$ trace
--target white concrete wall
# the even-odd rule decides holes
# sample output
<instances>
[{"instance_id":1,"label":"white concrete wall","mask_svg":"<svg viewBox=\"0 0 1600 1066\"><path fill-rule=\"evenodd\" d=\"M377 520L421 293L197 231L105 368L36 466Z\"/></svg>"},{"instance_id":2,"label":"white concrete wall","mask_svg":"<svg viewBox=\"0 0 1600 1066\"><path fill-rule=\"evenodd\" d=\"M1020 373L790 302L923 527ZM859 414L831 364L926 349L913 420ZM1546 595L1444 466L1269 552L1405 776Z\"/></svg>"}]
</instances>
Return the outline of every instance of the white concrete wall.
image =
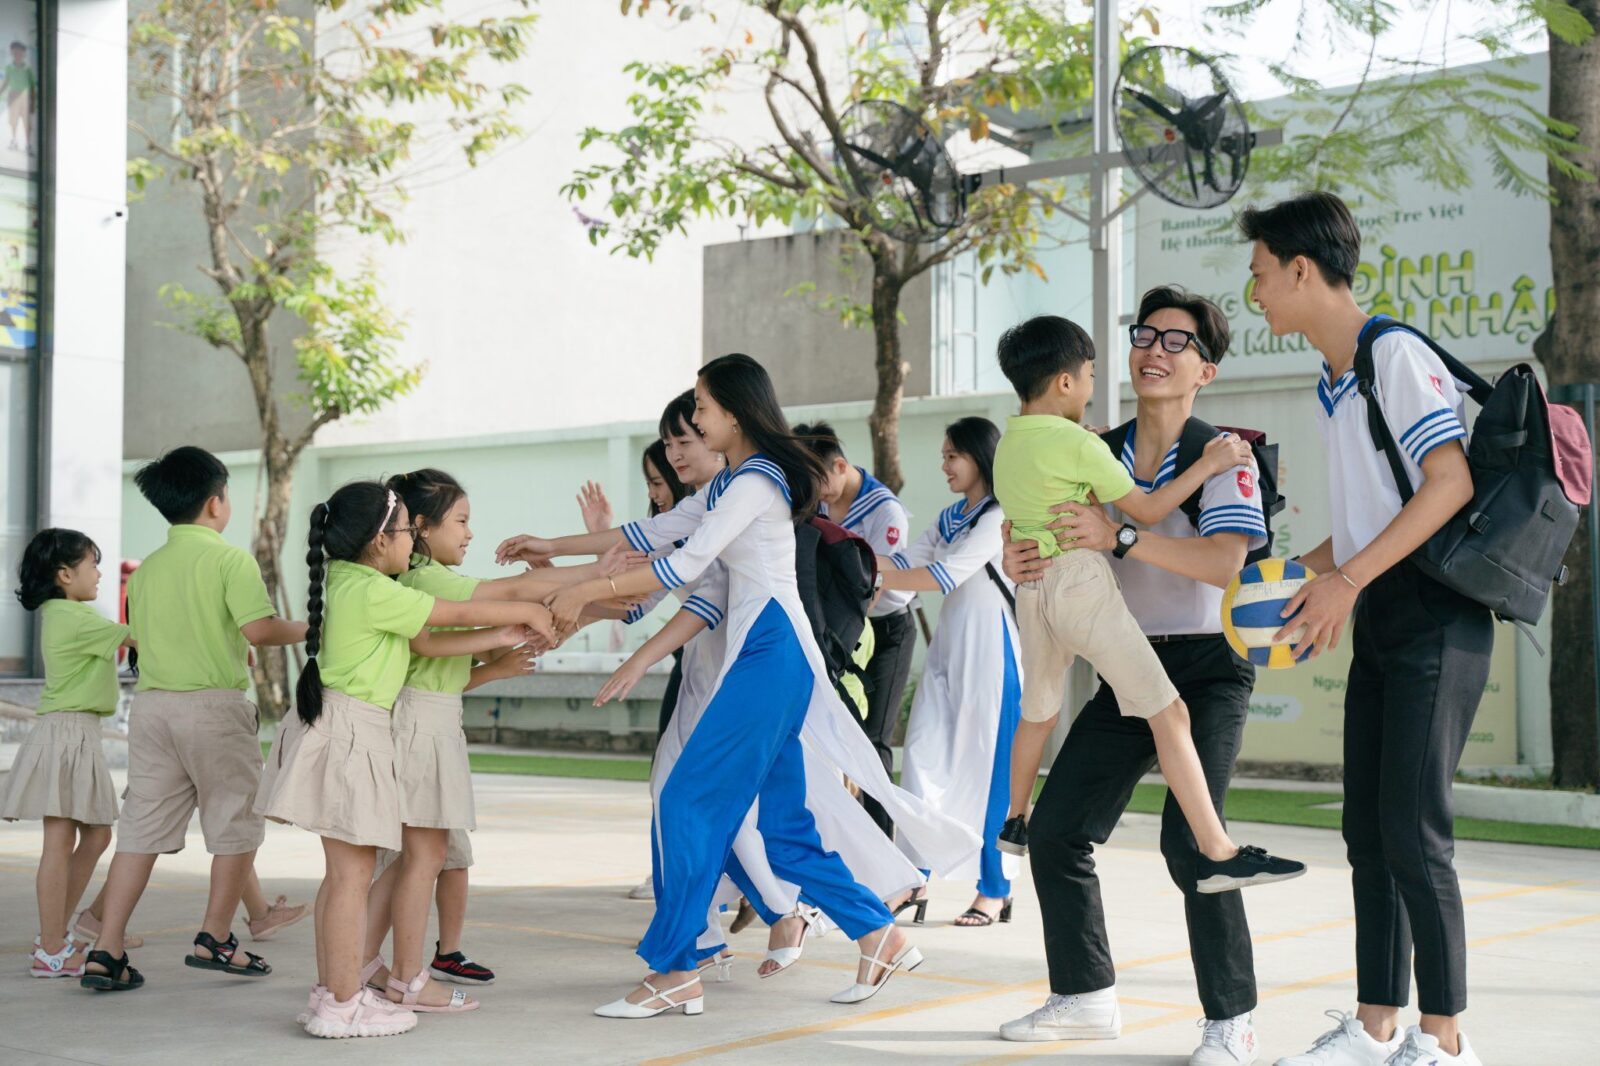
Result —
<instances>
[{"instance_id":1,"label":"white concrete wall","mask_svg":"<svg viewBox=\"0 0 1600 1066\"><path fill-rule=\"evenodd\" d=\"M81 529L101 545L106 557L99 606L113 617L118 604L117 545L121 543L126 102L127 98L127 0L65 0L59 5L58 66L53 79L56 91L54 241L51 271L53 333L45 337L46 396L42 422L41 455L44 465L39 525Z\"/></svg>"},{"instance_id":2,"label":"white concrete wall","mask_svg":"<svg viewBox=\"0 0 1600 1066\"><path fill-rule=\"evenodd\" d=\"M402 357L429 365L417 393L364 420L344 420L319 433L318 442L331 445L546 430L658 417L663 402L686 385L701 362L702 245L739 238L738 226L729 219L692 223L688 235L667 238L653 263L594 248L560 189L575 169L603 157L578 149L584 127L618 128L630 121L625 101L637 84L621 70L631 60L697 62L704 48L722 48L743 35L739 22L752 16L729 9L716 25L699 18L674 25L654 11L645 19L621 17L615 4L540 4L528 56L504 74L531 91L517 112L527 138L474 169L432 147L424 155L439 162L412 182L412 198L399 214L409 237L403 245L370 250L381 272L385 296L409 322ZM775 140L758 93L740 93L707 118L722 137ZM610 219L611 213L592 197L581 206L586 215ZM466 18L476 0L454 0L452 13Z\"/></svg>"}]
</instances>

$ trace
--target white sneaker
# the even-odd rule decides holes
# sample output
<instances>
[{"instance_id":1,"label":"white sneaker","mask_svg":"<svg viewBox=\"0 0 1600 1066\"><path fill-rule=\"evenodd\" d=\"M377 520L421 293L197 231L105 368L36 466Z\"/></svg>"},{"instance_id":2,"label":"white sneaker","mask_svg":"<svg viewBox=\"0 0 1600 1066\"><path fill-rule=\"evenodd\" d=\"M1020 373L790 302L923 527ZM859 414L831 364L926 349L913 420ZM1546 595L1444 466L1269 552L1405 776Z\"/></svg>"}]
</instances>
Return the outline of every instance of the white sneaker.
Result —
<instances>
[{"instance_id":1,"label":"white sneaker","mask_svg":"<svg viewBox=\"0 0 1600 1066\"><path fill-rule=\"evenodd\" d=\"M1411 1027L1406 1033L1405 1039L1387 1061L1386 1066L1482 1066L1481 1061L1472 1050L1464 1034L1458 1034L1459 1046L1458 1055L1452 1056L1440 1051L1437 1038L1424 1033L1418 1027Z\"/></svg>"},{"instance_id":2,"label":"white sneaker","mask_svg":"<svg viewBox=\"0 0 1600 1066\"><path fill-rule=\"evenodd\" d=\"M630 890L627 898L634 900L654 900L653 878L647 878Z\"/></svg>"},{"instance_id":3,"label":"white sneaker","mask_svg":"<svg viewBox=\"0 0 1600 1066\"><path fill-rule=\"evenodd\" d=\"M1251 1023L1251 1014L1246 1014L1222 1020L1201 1019L1199 1024L1205 1028L1202 1040L1191 1056L1190 1066L1246 1066L1256 1061L1258 1053L1257 1039Z\"/></svg>"},{"instance_id":4,"label":"white sneaker","mask_svg":"<svg viewBox=\"0 0 1600 1066\"><path fill-rule=\"evenodd\" d=\"M1120 1035L1120 1011L1114 986L1090 993L1065 995L1051 994L1042 1007L1023 1017L1003 1024L998 1031L1003 1039L1014 1041L1049 1041L1095 1039L1117 1039Z\"/></svg>"},{"instance_id":5,"label":"white sneaker","mask_svg":"<svg viewBox=\"0 0 1600 1066\"><path fill-rule=\"evenodd\" d=\"M1385 1066L1400 1048L1404 1038L1404 1031L1398 1028L1390 1041L1380 1042L1371 1037L1353 1014L1327 1010L1326 1014L1338 1023L1334 1028L1321 1035L1306 1053L1277 1059L1276 1066Z\"/></svg>"}]
</instances>

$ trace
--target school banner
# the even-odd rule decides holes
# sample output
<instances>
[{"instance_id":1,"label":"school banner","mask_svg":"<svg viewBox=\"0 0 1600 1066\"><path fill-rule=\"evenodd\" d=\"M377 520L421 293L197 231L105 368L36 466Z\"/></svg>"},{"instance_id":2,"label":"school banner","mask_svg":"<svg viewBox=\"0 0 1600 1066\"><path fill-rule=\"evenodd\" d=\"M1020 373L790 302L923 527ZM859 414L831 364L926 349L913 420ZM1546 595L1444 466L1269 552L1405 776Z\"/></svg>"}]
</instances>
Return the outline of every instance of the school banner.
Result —
<instances>
[{"instance_id":1,"label":"school banner","mask_svg":"<svg viewBox=\"0 0 1600 1066\"><path fill-rule=\"evenodd\" d=\"M1357 302L1374 313L1385 313L1423 328L1456 355L1470 362L1532 359L1531 345L1548 321L1555 303L1550 271L1548 203L1502 188L1485 152L1471 152L1468 161L1469 184L1459 192L1446 192L1417 174L1397 175L1389 196L1381 200L1352 193L1345 197L1362 230L1362 256L1354 287ZM1274 337L1250 296L1249 247L1241 242L1234 220L1238 212L1252 203L1266 204L1300 190L1248 184L1231 203L1208 211L1187 210L1148 194L1138 201L1135 234L1137 290L1175 282L1215 301L1227 315L1233 334L1227 368L1228 378L1316 374L1322 361L1301 336ZM1535 105L1547 95L1547 62L1542 54L1512 66L1500 61L1480 67L1539 85ZM1267 115L1287 115L1281 124L1289 137L1302 130L1292 105L1268 100L1260 106ZM1543 174L1544 161L1531 157L1517 161L1532 173Z\"/></svg>"}]
</instances>

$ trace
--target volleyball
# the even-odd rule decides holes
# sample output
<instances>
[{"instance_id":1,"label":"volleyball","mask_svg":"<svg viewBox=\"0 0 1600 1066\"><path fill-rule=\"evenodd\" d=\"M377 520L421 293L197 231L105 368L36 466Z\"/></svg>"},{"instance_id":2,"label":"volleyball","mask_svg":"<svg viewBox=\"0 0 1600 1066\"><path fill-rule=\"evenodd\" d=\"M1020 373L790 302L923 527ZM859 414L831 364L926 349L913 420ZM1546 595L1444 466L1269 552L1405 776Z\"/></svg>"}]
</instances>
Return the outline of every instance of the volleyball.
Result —
<instances>
[{"instance_id":1,"label":"volleyball","mask_svg":"<svg viewBox=\"0 0 1600 1066\"><path fill-rule=\"evenodd\" d=\"M1274 644L1272 637L1285 625L1280 613L1301 587L1317 575L1299 563L1285 559L1269 558L1247 566L1227 586L1222 599L1221 620L1224 636L1236 654L1258 667L1281 669L1297 665L1290 648L1305 634L1304 625L1291 632L1285 640Z\"/></svg>"}]
</instances>

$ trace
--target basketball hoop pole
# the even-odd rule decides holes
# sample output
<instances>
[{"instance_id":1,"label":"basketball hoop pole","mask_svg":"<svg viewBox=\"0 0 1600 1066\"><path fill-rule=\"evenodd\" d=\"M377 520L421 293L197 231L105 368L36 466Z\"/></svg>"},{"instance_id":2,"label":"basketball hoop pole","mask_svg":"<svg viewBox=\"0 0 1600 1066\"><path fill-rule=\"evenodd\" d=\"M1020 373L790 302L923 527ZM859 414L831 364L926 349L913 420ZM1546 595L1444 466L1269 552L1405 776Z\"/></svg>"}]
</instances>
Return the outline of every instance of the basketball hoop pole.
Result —
<instances>
[{"instance_id":1,"label":"basketball hoop pole","mask_svg":"<svg viewBox=\"0 0 1600 1066\"><path fill-rule=\"evenodd\" d=\"M1094 167L1091 173L1090 215L1088 225L1092 259L1093 340L1096 352L1096 376L1089 423L1111 427L1119 425L1121 388L1126 372L1118 338L1123 290L1122 221L1118 210L1121 187L1121 153L1115 143L1116 104L1114 90L1120 63L1120 27L1116 0L1094 0L1092 78L1093 82L1092 125Z\"/></svg>"}]
</instances>

